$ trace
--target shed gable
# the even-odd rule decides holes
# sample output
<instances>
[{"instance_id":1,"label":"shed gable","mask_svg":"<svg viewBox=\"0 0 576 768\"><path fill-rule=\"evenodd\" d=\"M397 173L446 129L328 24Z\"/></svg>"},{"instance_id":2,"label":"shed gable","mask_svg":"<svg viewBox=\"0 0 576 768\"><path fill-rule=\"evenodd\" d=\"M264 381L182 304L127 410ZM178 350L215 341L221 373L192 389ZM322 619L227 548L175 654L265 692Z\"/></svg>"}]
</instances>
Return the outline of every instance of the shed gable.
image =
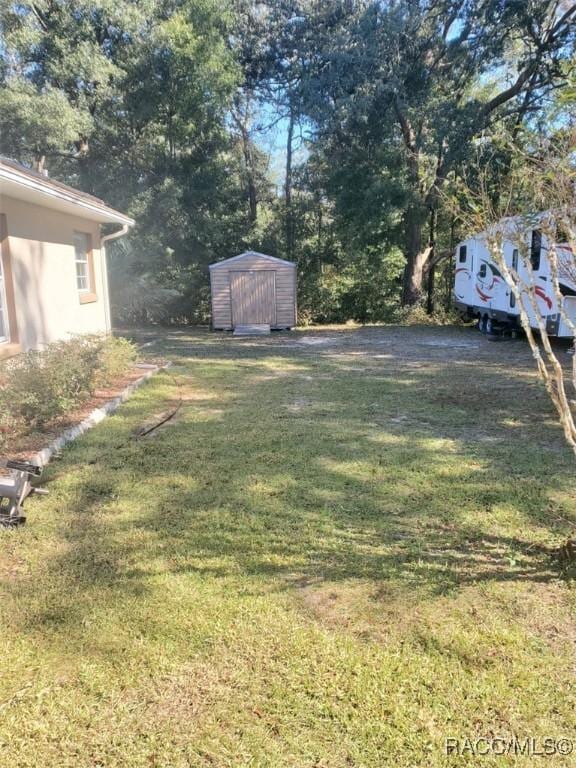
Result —
<instances>
[{"instance_id":1,"label":"shed gable","mask_svg":"<svg viewBox=\"0 0 576 768\"><path fill-rule=\"evenodd\" d=\"M255 251L246 251L246 252L219 262L214 263L209 266L210 271L223 269L234 268L233 265L248 262L254 263L265 261L274 265L282 265L291 269L296 269L295 263Z\"/></svg>"}]
</instances>

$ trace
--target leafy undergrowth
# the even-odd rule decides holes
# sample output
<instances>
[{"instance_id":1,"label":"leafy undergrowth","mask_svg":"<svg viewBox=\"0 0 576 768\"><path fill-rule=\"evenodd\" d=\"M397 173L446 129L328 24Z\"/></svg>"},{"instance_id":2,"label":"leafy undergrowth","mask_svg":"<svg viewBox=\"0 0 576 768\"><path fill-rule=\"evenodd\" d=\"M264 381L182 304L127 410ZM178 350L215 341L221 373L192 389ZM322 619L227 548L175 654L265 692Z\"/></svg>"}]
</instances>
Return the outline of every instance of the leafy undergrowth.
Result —
<instances>
[{"instance_id":1,"label":"leafy undergrowth","mask_svg":"<svg viewBox=\"0 0 576 768\"><path fill-rule=\"evenodd\" d=\"M575 592L550 555L576 520L572 460L533 372L524 343L493 344L465 329L413 327L295 332L252 341L205 333L170 332L156 346L176 364L156 377L113 417L79 441L45 474L51 496L30 500L26 528L0 532L0 644L3 660L0 681L0 765L36 768L234 766L446 766L475 760L444 755L444 738L490 736L574 737L576 641ZM180 396L185 402L176 418L143 440L128 439L150 416ZM483 765L530 764L530 757L484 756ZM554 765L570 765L572 757L556 757Z\"/></svg>"},{"instance_id":2,"label":"leafy undergrowth","mask_svg":"<svg viewBox=\"0 0 576 768\"><path fill-rule=\"evenodd\" d=\"M40 433L67 416L72 415L93 398L97 390L117 384L131 372L137 356L136 348L126 339L94 334L88 334L49 344L41 350L32 350L5 361L0 367L0 449L12 449L36 431Z\"/></svg>"}]
</instances>

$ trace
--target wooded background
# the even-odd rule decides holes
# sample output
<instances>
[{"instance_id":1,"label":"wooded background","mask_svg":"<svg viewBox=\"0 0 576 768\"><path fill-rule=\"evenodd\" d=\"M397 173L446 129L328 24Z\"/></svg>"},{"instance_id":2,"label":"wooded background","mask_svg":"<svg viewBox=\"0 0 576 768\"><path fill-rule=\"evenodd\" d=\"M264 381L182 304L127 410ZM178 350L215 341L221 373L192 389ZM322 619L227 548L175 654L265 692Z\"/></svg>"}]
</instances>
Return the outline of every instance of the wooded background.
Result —
<instances>
[{"instance_id":1,"label":"wooded background","mask_svg":"<svg viewBox=\"0 0 576 768\"><path fill-rule=\"evenodd\" d=\"M314 322L395 320L409 307L423 303L429 312L449 307L452 282L450 252L463 232L453 201L460 178L473 185L477 168L489 165L495 196L518 148L533 154L574 133L576 4L559 0L269 0L46 0L3 3L0 11L0 152L100 197L137 219L130 237L116 243L112 252L113 300L117 321L205 322L208 317L208 264L250 248L298 262L301 318Z\"/></svg>"}]
</instances>

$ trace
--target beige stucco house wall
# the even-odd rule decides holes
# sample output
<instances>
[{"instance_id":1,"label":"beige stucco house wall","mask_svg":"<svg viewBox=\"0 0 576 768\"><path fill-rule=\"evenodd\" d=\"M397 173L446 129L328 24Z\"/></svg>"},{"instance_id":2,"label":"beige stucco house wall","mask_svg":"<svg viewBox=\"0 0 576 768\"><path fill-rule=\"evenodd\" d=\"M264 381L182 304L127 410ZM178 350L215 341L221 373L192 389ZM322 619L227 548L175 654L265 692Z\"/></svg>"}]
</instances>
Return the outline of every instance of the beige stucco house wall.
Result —
<instances>
[{"instance_id":1,"label":"beige stucco house wall","mask_svg":"<svg viewBox=\"0 0 576 768\"><path fill-rule=\"evenodd\" d=\"M0 359L26 350L41 348L44 344L69 337L74 334L110 332L110 315L105 255L101 234L102 223L117 224L122 227L116 234L124 234L134 222L123 214L108 207L102 201L0 158L0 237L2 245L0 271ZM82 263L77 267L78 257Z\"/></svg>"}]
</instances>

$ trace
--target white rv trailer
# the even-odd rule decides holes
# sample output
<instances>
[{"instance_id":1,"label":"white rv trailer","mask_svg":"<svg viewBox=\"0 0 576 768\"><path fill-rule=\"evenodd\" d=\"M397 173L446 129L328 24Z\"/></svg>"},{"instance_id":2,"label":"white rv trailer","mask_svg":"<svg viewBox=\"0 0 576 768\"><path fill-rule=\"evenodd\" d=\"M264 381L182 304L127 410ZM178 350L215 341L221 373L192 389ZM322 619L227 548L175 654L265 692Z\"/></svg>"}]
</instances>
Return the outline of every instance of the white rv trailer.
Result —
<instances>
[{"instance_id":1,"label":"white rv trailer","mask_svg":"<svg viewBox=\"0 0 576 768\"><path fill-rule=\"evenodd\" d=\"M497 329L511 329L520 328L520 312L515 297L489 252L486 235L482 233L461 242L456 248L454 294L456 307L468 318L478 318L480 330L491 334ZM524 239L524 251L528 256L532 268L535 299L549 335L560 337L572 337L573 333L563 317L560 308L576 324L576 259L569 246L565 244L557 244L559 286L563 297L562 307L559 307L551 279L547 237L538 229L529 229L521 235ZM503 255L508 267L517 273L519 279L530 285L528 269L519 251L519 219L510 219L500 225L500 231L504 232L503 243ZM537 329L536 317L530 302L525 302L532 327Z\"/></svg>"}]
</instances>

